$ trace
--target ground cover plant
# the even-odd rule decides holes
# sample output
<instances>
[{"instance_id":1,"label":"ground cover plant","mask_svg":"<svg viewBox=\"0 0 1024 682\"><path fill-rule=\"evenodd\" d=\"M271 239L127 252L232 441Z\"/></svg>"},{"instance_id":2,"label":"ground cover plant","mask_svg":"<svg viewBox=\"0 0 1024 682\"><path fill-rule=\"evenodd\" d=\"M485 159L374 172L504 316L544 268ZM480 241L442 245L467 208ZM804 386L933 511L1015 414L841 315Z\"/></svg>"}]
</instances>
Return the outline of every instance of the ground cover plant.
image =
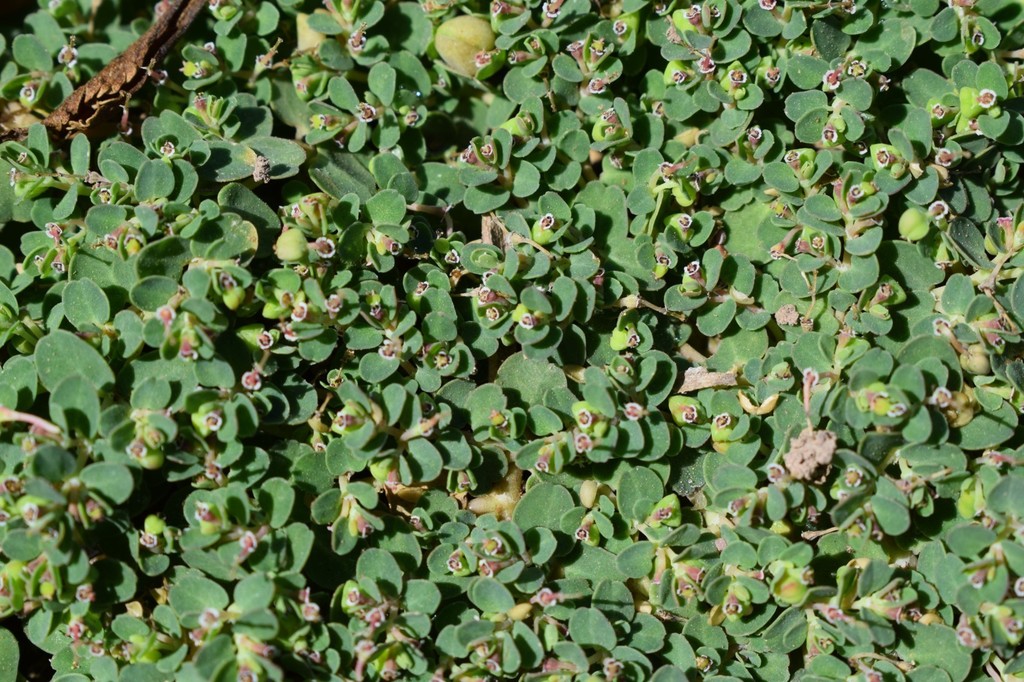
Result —
<instances>
[{"instance_id":1,"label":"ground cover plant","mask_svg":"<svg viewBox=\"0 0 1024 682\"><path fill-rule=\"evenodd\" d=\"M461 680L843 680L928 682L1024 679L1024 439L1017 421L1024 405L1024 181L1024 6L1014 0L673 0L493 0L160 0L13 2L0 39L0 546L0 680Z\"/></svg>"}]
</instances>

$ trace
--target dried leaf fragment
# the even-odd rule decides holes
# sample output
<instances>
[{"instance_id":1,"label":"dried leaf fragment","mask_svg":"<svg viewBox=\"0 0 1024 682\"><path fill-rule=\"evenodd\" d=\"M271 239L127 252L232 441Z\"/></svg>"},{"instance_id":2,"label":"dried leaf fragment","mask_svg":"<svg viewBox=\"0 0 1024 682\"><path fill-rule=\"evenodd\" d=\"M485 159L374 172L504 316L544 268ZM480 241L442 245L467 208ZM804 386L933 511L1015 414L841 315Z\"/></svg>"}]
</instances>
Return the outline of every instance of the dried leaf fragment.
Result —
<instances>
[{"instance_id":1,"label":"dried leaf fragment","mask_svg":"<svg viewBox=\"0 0 1024 682\"><path fill-rule=\"evenodd\" d=\"M794 304L787 304L782 306L775 312L775 319L778 324L784 326L796 326L800 321L800 315Z\"/></svg>"},{"instance_id":2,"label":"dried leaf fragment","mask_svg":"<svg viewBox=\"0 0 1024 682\"><path fill-rule=\"evenodd\" d=\"M687 368L684 374L684 381L677 393L687 393L707 388L722 388L733 387L737 385L737 375L732 372L712 372L701 366Z\"/></svg>"},{"instance_id":3,"label":"dried leaf fragment","mask_svg":"<svg viewBox=\"0 0 1024 682\"><path fill-rule=\"evenodd\" d=\"M802 432L791 440L789 452L784 456L785 466L790 476L795 479L821 483L825 480L837 447L837 435L830 431L805 428Z\"/></svg>"}]
</instances>

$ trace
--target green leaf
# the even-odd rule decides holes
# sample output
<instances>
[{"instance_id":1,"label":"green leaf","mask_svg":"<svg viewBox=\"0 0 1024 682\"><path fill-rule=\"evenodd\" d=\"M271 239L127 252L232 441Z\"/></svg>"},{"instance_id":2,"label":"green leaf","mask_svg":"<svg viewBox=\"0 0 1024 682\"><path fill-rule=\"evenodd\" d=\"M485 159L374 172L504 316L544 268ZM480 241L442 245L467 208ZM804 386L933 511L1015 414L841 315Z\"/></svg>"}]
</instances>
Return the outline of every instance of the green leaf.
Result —
<instances>
[{"instance_id":1,"label":"green leaf","mask_svg":"<svg viewBox=\"0 0 1024 682\"><path fill-rule=\"evenodd\" d=\"M910 623L904 626L908 632L908 639L899 641L897 647L898 654L906 660L914 661L918 665L931 665L945 671L954 682L961 682L966 679L972 668L972 658L970 650L958 644L956 633L953 628L942 624L923 625L916 623Z\"/></svg>"},{"instance_id":2,"label":"green leaf","mask_svg":"<svg viewBox=\"0 0 1024 682\"><path fill-rule=\"evenodd\" d=\"M896 501L876 494L871 501L872 509L876 519L884 532L890 536L900 535L910 529L910 516L906 506Z\"/></svg>"},{"instance_id":3,"label":"green leaf","mask_svg":"<svg viewBox=\"0 0 1024 682\"><path fill-rule=\"evenodd\" d=\"M816 49L823 59L830 62L843 56L852 42L849 36L832 22L826 19L813 22L811 26L811 38Z\"/></svg>"},{"instance_id":4,"label":"green leaf","mask_svg":"<svg viewBox=\"0 0 1024 682\"><path fill-rule=\"evenodd\" d=\"M86 225L91 232L99 236L104 236L113 232L124 223L127 217L127 210L122 206L106 204L102 204L90 208L86 216Z\"/></svg>"},{"instance_id":5,"label":"green leaf","mask_svg":"<svg viewBox=\"0 0 1024 682\"><path fill-rule=\"evenodd\" d=\"M396 72L394 68L384 62L379 62L370 69L368 76L368 85L370 89L380 100L383 105L390 106L395 95L396 79Z\"/></svg>"},{"instance_id":6,"label":"green leaf","mask_svg":"<svg viewBox=\"0 0 1024 682\"><path fill-rule=\"evenodd\" d=\"M106 295L100 287L90 280L75 280L68 283L62 293L62 299L65 317L79 330L92 325L100 326L109 321L111 312L110 305Z\"/></svg>"},{"instance_id":7,"label":"green leaf","mask_svg":"<svg viewBox=\"0 0 1024 682\"><path fill-rule=\"evenodd\" d=\"M559 520L564 513L574 507L572 496L563 486L547 483L540 483L530 488L516 506L513 515L513 519L518 526L524 530L539 526L554 529L559 529Z\"/></svg>"},{"instance_id":8,"label":"green leaf","mask_svg":"<svg viewBox=\"0 0 1024 682\"><path fill-rule=\"evenodd\" d=\"M114 376L102 355L85 341L71 333L63 330L56 330L41 339L36 345L35 356L40 383L49 390L55 390L60 383L69 377L76 376L84 377L97 390L104 390L113 384Z\"/></svg>"},{"instance_id":9,"label":"green leaf","mask_svg":"<svg viewBox=\"0 0 1024 682\"><path fill-rule=\"evenodd\" d=\"M53 69L52 59L49 52L35 35L27 33L16 36L12 42L12 53L16 62L27 70L48 73Z\"/></svg>"},{"instance_id":10,"label":"green leaf","mask_svg":"<svg viewBox=\"0 0 1024 682\"><path fill-rule=\"evenodd\" d=\"M639 522L645 519L653 506L664 496L664 486L660 477L651 469L644 467L635 467L628 470L624 473L619 484L618 501L619 511L626 519Z\"/></svg>"},{"instance_id":11,"label":"green leaf","mask_svg":"<svg viewBox=\"0 0 1024 682\"><path fill-rule=\"evenodd\" d=\"M505 389L505 393L517 404L526 407L544 403L545 396L549 391L567 388L567 380L565 374L557 365L541 360L530 359L521 351L509 357L502 364L495 379L495 384Z\"/></svg>"},{"instance_id":12,"label":"green leaf","mask_svg":"<svg viewBox=\"0 0 1024 682\"><path fill-rule=\"evenodd\" d=\"M169 196L173 193L175 186L175 179L171 166L161 160L148 160L141 166L136 180L135 189L137 198L141 201L146 202Z\"/></svg>"},{"instance_id":13,"label":"green leaf","mask_svg":"<svg viewBox=\"0 0 1024 682\"><path fill-rule=\"evenodd\" d=\"M83 134L78 134L72 138L70 150L70 158L73 171L75 175L83 176L88 173L90 166L90 161L91 149L89 140L87 136Z\"/></svg>"},{"instance_id":14,"label":"green leaf","mask_svg":"<svg viewBox=\"0 0 1024 682\"><path fill-rule=\"evenodd\" d=\"M130 298L132 303L141 310L152 312L167 304L174 295L178 293L179 285L175 279L160 275L153 275L139 280L130 292Z\"/></svg>"},{"instance_id":15,"label":"green leaf","mask_svg":"<svg viewBox=\"0 0 1024 682\"><path fill-rule=\"evenodd\" d=\"M403 587L403 574L400 567L392 555L388 552L380 549L372 548L364 550L360 555L356 567L356 574L363 580L371 580L393 597L401 594Z\"/></svg>"},{"instance_id":16,"label":"green leaf","mask_svg":"<svg viewBox=\"0 0 1024 682\"><path fill-rule=\"evenodd\" d=\"M1024 478L1009 472L1003 477L987 495L988 506L994 511L1004 514L1012 514L1019 517L1024 517Z\"/></svg>"},{"instance_id":17,"label":"green leaf","mask_svg":"<svg viewBox=\"0 0 1024 682\"><path fill-rule=\"evenodd\" d=\"M84 484L91 490L95 490L113 504L121 504L129 498L134 488L134 481L131 473L125 465L103 462L91 464L83 469L79 477Z\"/></svg>"},{"instance_id":18,"label":"green leaf","mask_svg":"<svg viewBox=\"0 0 1024 682\"><path fill-rule=\"evenodd\" d=\"M617 565L619 570L631 579L639 579L647 577L652 572L656 546L651 542L637 542L624 549L617 557Z\"/></svg>"},{"instance_id":19,"label":"green leaf","mask_svg":"<svg viewBox=\"0 0 1024 682\"><path fill-rule=\"evenodd\" d=\"M148 244L137 254L135 267L138 277L143 278L152 275L158 275L176 280L178 280L182 270L192 257L188 245L188 241L179 237L167 237Z\"/></svg>"},{"instance_id":20,"label":"green leaf","mask_svg":"<svg viewBox=\"0 0 1024 682\"><path fill-rule=\"evenodd\" d=\"M823 77L828 68L828 62L820 58L807 55L796 54L787 61L786 74L794 85L802 90L809 90L821 87Z\"/></svg>"},{"instance_id":21,"label":"green leaf","mask_svg":"<svg viewBox=\"0 0 1024 682\"><path fill-rule=\"evenodd\" d=\"M217 203L226 210L237 214L254 225L257 231L259 239L259 246L258 255L264 256L269 254L274 241L279 233L281 225L280 219L270 206L246 186L236 183L231 183L222 188L217 195Z\"/></svg>"},{"instance_id":22,"label":"green leaf","mask_svg":"<svg viewBox=\"0 0 1024 682\"><path fill-rule=\"evenodd\" d=\"M990 262L985 250L984 238L981 232L973 222L965 218L958 217L951 222L948 229L949 236L961 254L977 267L988 267Z\"/></svg>"},{"instance_id":23,"label":"green leaf","mask_svg":"<svg viewBox=\"0 0 1024 682\"><path fill-rule=\"evenodd\" d=\"M764 631L760 640L761 646L775 653L788 653L797 649L803 645L806 639L808 626L802 608L792 607L782 612Z\"/></svg>"},{"instance_id":24,"label":"green leaf","mask_svg":"<svg viewBox=\"0 0 1024 682\"><path fill-rule=\"evenodd\" d=\"M296 498L295 489L283 478L272 478L261 483L259 489L256 494L262 511L267 516L269 525L273 528L283 528L290 519Z\"/></svg>"},{"instance_id":25,"label":"green leaf","mask_svg":"<svg viewBox=\"0 0 1024 682\"><path fill-rule=\"evenodd\" d=\"M20 658L20 649L16 638L7 628L0 628L0 682L17 682Z\"/></svg>"},{"instance_id":26,"label":"green leaf","mask_svg":"<svg viewBox=\"0 0 1024 682\"><path fill-rule=\"evenodd\" d=\"M511 194L509 190L505 190L492 185L482 185L467 188L463 200L466 208L475 213L481 215L494 211L504 205L508 200Z\"/></svg>"},{"instance_id":27,"label":"green leaf","mask_svg":"<svg viewBox=\"0 0 1024 682\"><path fill-rule=\"evenodd\" d=\"M766 165L763 172L765 182L771 187L781 192L796 192L800 186L799 182L792 168L788 165L782 162L773 162Z\"/></svg>"},{"instance_id":28,"label":"green leaf","mask_svg":"<svg viewBox=\"0 0 1024 682\"><path fill-rule=\"evenodd\" d=\"M468 594L473 604L485 614L501 614L507 612L515 606L515 600L509 590L500 582L492 578L481 577L474 580L469 589Z\"/></svg>"},{"instance_id":29,"label":"green leaf","mask_svg":"<svg viewBox=\"0 0 1024 682\"><path fill-rule=\"evenodd\" d=\"M569 634L573 641L582 646L595 646L611 652L617 642L614 628L606 616L599 610L595 608L578 608L571 616L569 622Z\"/></svg>"},{"instance_id":30,"label":"green leaf","mask_svg":"<svg viewBox=\"0 0 1024 682\"><path fill-rule=\"evenodd\" d=\"M170 588L168 595L169 604L177 613L179 617L186 614L196 614L206 609L223 609L228 605L229 599L228 593L214 581L195 574L184 576L176 580Z\"/></svg>"},{"instance_id":31,"label":"green leaf","mask_svg":"<svg viewBox=\"0 0 1024 682\"><path fill-rule=\"evenodd\" d=\"M100 417L100 403L95 386L90 379L78 374L72 374L60 382L50 395L50 412L54 421L67 434L75 432L87 438L95 436L99 429Z\"/></svg>"},{"instance_id":32,"label":"green leaf","mask_svg":"<svg viewBox=\"0 0 1024 682\"><path fill-rule=\"evenodd\" d=\"M541 184L541 175L536 166L528 162L524 161L517 166L512 190L512 194L517 197L531 197L537 192Z\"/></svg>"},{"instance_id":33,"label":"green leaf","mask_svg":"<svg viewBox=\"0 0 1024 682\"><path fill-rule=\"evenodd\" d=\"M317 149L317 154L309 165L309 176L319 188L337 198L341 198L348 194L354 194L364 203L374 194L376 182L360 156L328 147Z\"/></svg>"},{"instance_id":34,"label":"green leaf","mask_svg":"<svg viewBox=\"0 0 1024 682\"><path fill-rule=\"evenodd\" d=\"M377 193L366 202L366 208L372 222L377 225L386 224L397 225L401 223L406 213L406 203L404 198L397 190L389 189Z\"/></svg>"}]
</instances>

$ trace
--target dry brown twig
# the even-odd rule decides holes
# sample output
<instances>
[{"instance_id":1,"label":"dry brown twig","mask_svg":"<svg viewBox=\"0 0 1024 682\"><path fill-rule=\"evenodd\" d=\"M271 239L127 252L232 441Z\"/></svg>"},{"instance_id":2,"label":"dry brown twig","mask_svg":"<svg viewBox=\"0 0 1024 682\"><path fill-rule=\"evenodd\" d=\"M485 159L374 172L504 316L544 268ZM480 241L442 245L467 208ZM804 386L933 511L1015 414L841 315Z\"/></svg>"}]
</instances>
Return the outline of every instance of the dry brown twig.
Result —
<instances>
[{"instance_id":1,"label":"dry brown twig","mask_svg":"<svg viewBox=\"0 0 1024 682\"><path fill-rule=\"evenodd\" d=\"M175 4L167 6L147 31L91 79L78 88L42 121L55 137L66 139L81 131L89 135L99 123L107 121L111 111L140 90L150 76L150 71L158 66L208 4L208 0L180 0ZM23 127L0 132L0 142L23 139L28 132Z\"/></svg>"}]
</instances>

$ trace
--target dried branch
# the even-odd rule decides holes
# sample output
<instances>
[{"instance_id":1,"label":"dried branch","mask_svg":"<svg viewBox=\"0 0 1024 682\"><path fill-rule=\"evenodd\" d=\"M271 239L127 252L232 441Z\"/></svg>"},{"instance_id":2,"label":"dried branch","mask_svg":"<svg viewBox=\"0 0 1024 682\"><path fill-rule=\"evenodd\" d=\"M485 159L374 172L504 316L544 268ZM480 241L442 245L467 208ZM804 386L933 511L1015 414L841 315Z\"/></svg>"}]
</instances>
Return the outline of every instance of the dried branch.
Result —
<instances>
[{"instance_id":1,"label":"dried branch","mask_svg":"<svg viewBox=\"0 0 1024 682\"><path fill-rule=\"evenodd\" d=\"M97 123L106 120L114 108L139 91L146 82L150 73L168 54L207 5L209 0L181 0L176 4L166 7L153 24L145 33L90 80L78 88L42 122L56 137L66 139L80 132L90 133ZM0 132L0 141L23 139L27 132L23 127Z\"/></svg>"}]
</instances>

